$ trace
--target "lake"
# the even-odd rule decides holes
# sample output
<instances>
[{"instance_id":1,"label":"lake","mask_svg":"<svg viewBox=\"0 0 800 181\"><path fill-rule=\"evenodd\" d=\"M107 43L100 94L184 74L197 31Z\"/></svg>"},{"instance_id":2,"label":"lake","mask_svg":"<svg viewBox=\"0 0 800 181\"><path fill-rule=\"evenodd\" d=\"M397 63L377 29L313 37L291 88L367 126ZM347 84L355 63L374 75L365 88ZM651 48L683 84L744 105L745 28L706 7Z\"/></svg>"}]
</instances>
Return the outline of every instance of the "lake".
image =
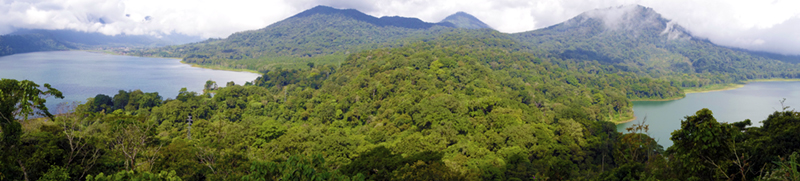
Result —
<instances>
[{"instance_id":1,"label":"lake","mask_svg":"<svg viewBox=\"0 0 800 181\"><path fill-rule=\"evenodd\" d=\"M636 124L646 118L645 124L648 124L650 129L649 134L659 142L665 149L672 145L671 134L674 130L680 129L681 120L686 116L693 115L702 108L709 108L718 122L737 122L749 119L753 122L753 126L761 126L761 122L774 112L781 110L780 100L786 97L785 105L794 108L800 108L795 106L800 100L800 82L752 82L741 88L731 90L702 93L689 93L683 99L668 101L633 101L633 109L637 120L627 123L616 125L619 132L628 133L624 130L632 124Z\"/></svg>"},{"instance_id":2,"label":"lake","mask_svg":"<svg viewBox=\"0 0 800 181\"><path fill-rule=\"evenodd\" d=\"M99 94L105 94L113 97L119 90L134 90L139 89L145 92L158 92L164 99L176 97L180 89L185 87L190 91L201 93L207 80L215 80L220 87L225 86L227 82L233 81L239 86L260 76L254 73L216 70L193 67L189 65L181 63L179 59L152 58L112 55L79 51L53 51L18 54L0 57L0 78L5 78L21 80L31 80L40 85L48 83L63 93L65 99L48 98L47 105L52 111L58 103L77 101L86 102L86 98L92 98Z\"/></svg>"}]
</instances>

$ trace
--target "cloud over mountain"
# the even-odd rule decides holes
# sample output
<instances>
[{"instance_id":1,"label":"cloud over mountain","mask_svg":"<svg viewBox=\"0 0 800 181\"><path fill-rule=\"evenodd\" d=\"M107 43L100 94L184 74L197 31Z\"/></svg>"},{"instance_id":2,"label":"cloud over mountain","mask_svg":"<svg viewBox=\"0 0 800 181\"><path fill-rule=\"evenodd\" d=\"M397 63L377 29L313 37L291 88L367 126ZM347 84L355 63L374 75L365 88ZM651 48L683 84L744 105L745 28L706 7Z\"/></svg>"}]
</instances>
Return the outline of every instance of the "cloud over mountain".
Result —
<instances>
[{"instance_id":1,"label":"cloud over mountain","mask_svg":"<svg viewBox=\"0 0 800 181\"><path fill-rule=\"evenodd\" d=\"M664 1L646 0L607 0L593 1L571 0L541 0L537 1L517 0L449 0L427 1L391 0L381 1L355 0L271 0L261 1L239 0L215 1L167 0L0 0L0 30L0 34L9 33L19 28L36 29L70 29L108 34L163 34L175 32L206 37L226 37L235 32L262 28L307 9L320 5L356 9L372 16L393 16L416 17L427 22L437 22L458 11L468 12L492 27L502 32L514 33L547 27L567 20L586 11L631 4L639 4L648 7L679 24L696 36L706 38L721 45L789 54L800 54L800 8L800 1L783 0L771 1L724 0L697 1L687 0Z\"/></svg>"}]
</instances>

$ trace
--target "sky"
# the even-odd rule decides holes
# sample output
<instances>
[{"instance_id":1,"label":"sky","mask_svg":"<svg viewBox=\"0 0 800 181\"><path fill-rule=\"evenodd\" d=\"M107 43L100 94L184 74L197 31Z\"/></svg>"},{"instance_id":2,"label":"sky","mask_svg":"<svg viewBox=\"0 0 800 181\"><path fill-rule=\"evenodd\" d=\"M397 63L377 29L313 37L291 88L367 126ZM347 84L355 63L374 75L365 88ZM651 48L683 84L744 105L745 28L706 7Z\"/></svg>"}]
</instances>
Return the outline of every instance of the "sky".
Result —
<instances>
[{"instance_id":1,"label":"sky","mask_svg":"<svg viewBox=\"0 0 800 181\"><path fill-rule=\"evenodd\" d=\"M356 9L372 16L394 16L415 17L428 22L437 22L449 15L462 10L473 15L498 31L509 33L529 31L550 26L565 21L586 11L623 5L638 4L651 8L689 30L695 36L705 38L720 45L787 54L800 55L800 1L796 0L591 0L0 0L0 34L6 34L20 28L35 29L70 29L89 32L100 32L108 35L127 34L162 34L179 33L207 38L224 38L235 32L262 28L318 5L323 5L346 9Z\"/></svg>"}]
</instances>

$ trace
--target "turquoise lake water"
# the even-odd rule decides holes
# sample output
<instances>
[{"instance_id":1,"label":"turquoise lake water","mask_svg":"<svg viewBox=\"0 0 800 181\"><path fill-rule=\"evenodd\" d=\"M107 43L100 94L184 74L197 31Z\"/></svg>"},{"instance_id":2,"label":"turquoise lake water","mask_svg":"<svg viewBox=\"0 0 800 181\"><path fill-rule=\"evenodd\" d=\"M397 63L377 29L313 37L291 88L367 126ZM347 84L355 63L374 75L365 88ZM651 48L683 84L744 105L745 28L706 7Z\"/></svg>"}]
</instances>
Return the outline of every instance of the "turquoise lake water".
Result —
<instances>
[{"instance_id":1,"label":"turquoise lake water","mask_svg":"<svg viewBox=\"0 0 800 181\"><path fill-rule=\"evenodd\" d=\"M617 125L618 131L625 133L625 129L632 124L637 124L646 118L645 124L648 124L650 129L649 134L659 142L665 149L673 144L670 138L673 131L679 129L681 121L686 116L693 115L702 108L708 108L713 112L713 116L720 122L737 122L749 119L753 122L753 126L760 126L762 121L775 111L781 110L780 100L786 97L785 105L794 108L800 108L800 86L800 82L752 82L741 88L731 90L702 93L688 93L685 98L671 101L635 101L633 108L637 120L627 123Z\"/></svg>"},{"instance_id":2,"label":"turquoise lake water","mask_svg":"<svg viewBox=\"0 0 800 181\"><path fill-rule=\"evenodd\" d=\"M164 98L175 98L182 87L186 87L189 91L202 92L204 84L208 80L216 81L219 86L225 86L227 82L233 81L239 85L252 81L260 75L253 73L216 70L193 67L189 65L180 63L179 59L150 58L112 55L77 51L54 51L19 54L0 57L0 78L23 79L31 80L41 85L48 83L63 93L65 100L49 98L46 105L52 109L59 103L78 101L85 102L87 98L93 97L99 94L105 94L113 97L119 90L134 90L139 89L145 92L157 92Z\"/></svg>"}]
</instances>

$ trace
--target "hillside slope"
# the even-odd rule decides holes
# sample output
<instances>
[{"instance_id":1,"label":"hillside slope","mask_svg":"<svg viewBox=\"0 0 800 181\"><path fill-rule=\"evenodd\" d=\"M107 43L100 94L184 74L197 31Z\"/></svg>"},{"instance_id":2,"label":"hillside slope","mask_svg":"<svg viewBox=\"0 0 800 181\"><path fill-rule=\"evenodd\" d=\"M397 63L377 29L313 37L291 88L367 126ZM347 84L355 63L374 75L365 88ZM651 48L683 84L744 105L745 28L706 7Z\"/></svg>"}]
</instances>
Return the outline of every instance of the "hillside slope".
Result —
<instances>
[{"instance_id":1,"label":"hillside slope","mask_svg":"<svg viewBox=\"0 0 800 181\"><path fill-rule=\"evenodd\" d=\"M200 37L190 36L175 33L158 37L149 35L120 35L110 36L95 32L93 33L70 30L21 29L9 34L0 36L0 56L21 53L44 51L101 49L155 47L188 43L201 41Z\"/></svg>"},{"instance_id":2,"label":"hillside slope","mask_svg":"<svg viewBox=\"0 0 800 181\"><path fill-rule=\"evenodd\" d=\"M339 9L323 6L318 6L261 29L235 33L224 39L218 39L185 45L160 48L142 51L136 53L143 56L182 57L185 62L203 65L217 66L227 68L238 68L265 71L276 67L293 68L304 66L310 62L321 64L338 64L348 53L356 51L403 44L402 39L427 37L445 32L451 31L455 29L451 23L427 23L415 18L393 17L385 17L377 18L352 9Z\"/></svg>"},{"instance_id":3,"label":"hillside slope","mask_svg":"<svg viewBox=\"0 0 800 181\"><path fill-rule=\"evenodd\" d=\"M75 47L63 43L46 36L35 34L28 35L4 35L0 36L0 56L10 55L12 54L33 52L42 51L46 51L67 50Z\"/></svg>"},{"instance_id":4,"label":"hillside slope","mask_svg":"<svg viewBox=\"0 0 800 181\"><path fill-rule=\"evenodd\" d=\"M637 5L628 5L585 12L565 22L542 29L513 34L518 40L527 44L540 54L566 59L593 61L616 66L626 70L649 75L656 78L667 78L685 87L699 87L711 84L732 83L750 79L777 78L797 78L799 69L797 65L772 59L766 56L716 45L705 39L696 37L679 25L666 19L650 8Z\"/></svg>"}]
</instances>

